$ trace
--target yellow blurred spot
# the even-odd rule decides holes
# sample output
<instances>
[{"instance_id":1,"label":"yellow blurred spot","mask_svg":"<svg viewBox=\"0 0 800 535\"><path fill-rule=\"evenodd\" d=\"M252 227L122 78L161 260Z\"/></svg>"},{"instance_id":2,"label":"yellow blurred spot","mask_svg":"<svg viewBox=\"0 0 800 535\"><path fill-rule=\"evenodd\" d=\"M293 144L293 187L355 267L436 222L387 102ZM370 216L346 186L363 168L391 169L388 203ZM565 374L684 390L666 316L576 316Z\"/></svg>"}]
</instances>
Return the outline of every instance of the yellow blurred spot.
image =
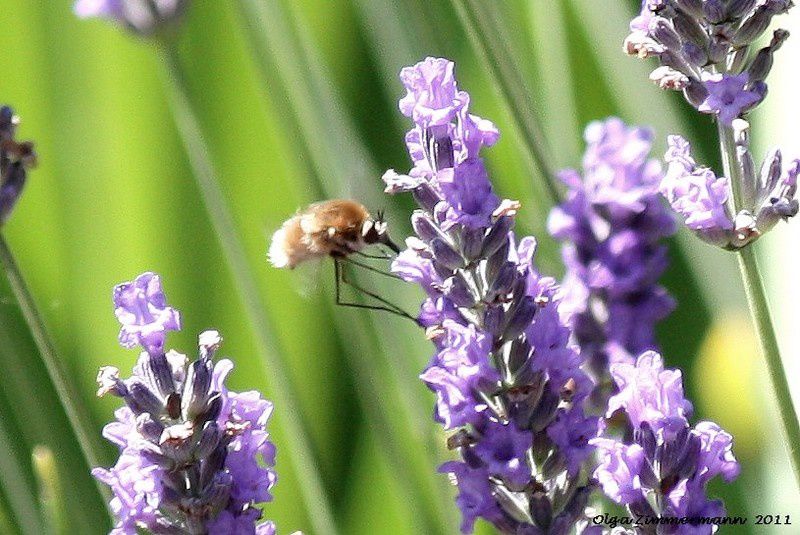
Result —
<instances>
[{"instance_id":1,"label":"yellow blurred spot","mask_svg":"<svg viewBox=\"0 0 800 535\"><path fill-rule=\"evenodd\" d=\"M733 315L715 321L709 330L700 350L698 360L691 373L691 379L698 394L694 400L696 408L734 436L734 453L740 458L758 455L759 446L766 430L764 425L763 382L763 374L759 371L760 361L758 343L748 317L741 315Z\"/></svg>"}]
</instances>

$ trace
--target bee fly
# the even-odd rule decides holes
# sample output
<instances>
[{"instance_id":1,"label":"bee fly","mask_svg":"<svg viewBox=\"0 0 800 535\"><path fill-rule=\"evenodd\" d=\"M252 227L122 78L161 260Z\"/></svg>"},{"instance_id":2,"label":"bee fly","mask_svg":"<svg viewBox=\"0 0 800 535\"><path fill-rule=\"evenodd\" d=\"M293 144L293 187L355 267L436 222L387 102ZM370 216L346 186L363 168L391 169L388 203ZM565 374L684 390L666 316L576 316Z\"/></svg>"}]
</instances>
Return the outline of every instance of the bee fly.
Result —
<instances>
[{"instance_id":1,"label":"bee fly","mask_svg":"<svg viewBox=\"0 0 800 535\"><path fill-rule=\"evenodd\" d=\"M392 303L349 280L342 264L346 263L393 278L397 276L353 259L352 254L367 258L390 259L390 255L371 255L361 251L369 245L383 245L396 254L400 252L399 247L388 236L386 223L380 211L373 218L364 206L354 200L328 200L312 204L298 212L284 223L273 235L268 254L269 260L274 267L293 269L304 262L329 256L333 259L337 305L387 311L412 320L416 323L416 319ZM345 284L381 303L381 306L343 301L340 294L340 284Z\"/></svg>"}]
</instances>

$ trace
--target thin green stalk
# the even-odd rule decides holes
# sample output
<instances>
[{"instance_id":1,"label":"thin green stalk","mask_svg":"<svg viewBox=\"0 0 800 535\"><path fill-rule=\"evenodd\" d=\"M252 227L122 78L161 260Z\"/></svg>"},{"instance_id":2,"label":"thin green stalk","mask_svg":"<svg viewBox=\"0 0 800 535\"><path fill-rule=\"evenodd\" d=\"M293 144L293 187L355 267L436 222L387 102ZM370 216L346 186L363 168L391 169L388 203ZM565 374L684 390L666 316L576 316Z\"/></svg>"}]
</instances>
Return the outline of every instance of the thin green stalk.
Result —
<instances>
[{"instance_id":1,"label":"thin green stalk","mask_svg":"<svg viewBox=\"0 0 800 535\"><path fill-rule=\"evenodd\" d=\"M31 294L4 236L0 232L0 260L12 290L20 307L23 317L29 328L40 355L79 443L80 447L89 467L99 466L100 448L95 437L96 433L92 432L91 420L71 382L63 366L63 361L58 355ZM104 498L110 497L108 490L105 486L98 483L97 488Z\"/></svg>"},{"instance_id":2,"label":"thin green stalk","mask_svg":"<svg viewBox=\"0 0 800 535\"><path fill-rule=\"evenodd\" d=\"M226 203L198 121L189 99L185 76L174 46L165 44L161 50L163 57L173 114L207 210L232 274L256 339L258 350L269 371L269 378L276 404L286 409L281 412L281 418L292 447L286 448L297 472L307 511L313 526L313 532L322 535L335 535L336 529L333 514L307 434L296 412L291 409L295 399L286 369L279 356L278 343L271 331L259 294L257 283L248 265L244 248L235 228L235 223Z\"/></svg>"},{"instance_id":3,"label":"thin green stalk","mask_svg":"<svg viewBox=\"0 0 800 535\"><path fill-rule=\"evenodd\" d=\"M800 486L800 425L793 403L768 305L766 294L760 274L753 243L737 250L738 261L751 314L769 374L782 422L789 454L797 481ZM730 180L732 188L732 210L735 215L742 207L742 184L743 178L740 166L736 163L733 129L718 121L718 130L720 138L720 147L724 173Z\"/></svg>"},{"instance_id":4,"label":"thin green stalk","mask_svg":"<svg viewBox=\"0 0 800 535\"><path fill-rule=\"evenodd\" d=\"M502 30L497 24L495 15L489 11L493 6L481 0L450 0L458 15L475 49L496 82L501 98L505 103L526 148L525 155L544 177L545 189L551 203L555 205L561 201L556 176L543 134L528 94L504 38Z\"/></svg>"},{"instance_id":5,"label":"thin green stalk","mask_svg":"<svg viewBox=\"0 0 800 535\"><path fill-rule=\"evenodd\" d=\"M800 485L800 426L783 365L763 283L760 275L755 252L752 244L739 250L737 256L752 317L766 363L781 418L785 441L798 485Z\"/></svg>"}]
</instances>

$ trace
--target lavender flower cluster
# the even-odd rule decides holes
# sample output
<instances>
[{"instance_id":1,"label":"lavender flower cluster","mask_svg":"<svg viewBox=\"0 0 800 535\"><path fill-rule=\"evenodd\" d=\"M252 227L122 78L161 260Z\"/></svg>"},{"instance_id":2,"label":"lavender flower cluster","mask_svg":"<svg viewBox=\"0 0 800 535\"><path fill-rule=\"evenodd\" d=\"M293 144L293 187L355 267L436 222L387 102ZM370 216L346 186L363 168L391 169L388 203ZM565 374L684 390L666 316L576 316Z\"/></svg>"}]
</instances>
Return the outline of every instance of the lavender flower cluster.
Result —
<instances>
[{"instance_id":1,"label":"lavender flower cluster","mask_svg":"<svg viewBox=\"0 0 800 535\"><path fill-rule=\"evenodd\" d=\"M180 314L166 303L159 276L145 272L131 282L121 284L114 288L115 313L122 326L119 336L120 345L129 349L139 345L143 349L129 379L120 379L119 370L113 367L100 368L98 395L112 394L123 399L126 405L115 412L116 420L104 428L103 435L120 448L120 456L113 468L94 468L93 475L112 489L114 496L110 504L117 521L112 534L133 535L143 528L155 534L237 534L274 535L275 529L271 522L259 522L262 513L255 505L272 500L270 490L276 479L274 470L275 449L265 428L274 406L254 391L239 393L228 391L223 382L234 366L230 360L212 361L222 340L217 331L205 331L199 335L199 358L190 362L187 356L172 350L164 352L165 332L180 330Z\"/></svg>"},{"instance_id":2,"label":"lavender flower cluster","mask_svg":"<svg viewBox=\"0 0 800 535\"><path fill-rule=\"evenodd\" d=\"M799 203L795 198L799 162L795 160L783 170L780 150L772 150L766 155L758 173L749 145L749 125L743 116L763 101L767 93L766 79L772 67L775 53L789 36L788 31L777 29L768 45L751 54L753 43L762 35L776 15L785 13L794 5L790 0L643 0L640 15L630 23L631 32L623 45L627 53L644 58L654 56L662 64L652 72L651 79L664 89L681 90L689 103L703 113L713 114L717 119L726 163L725 176L717 176L711 169L697 164L690 154L689 142L679 136L670 136L666 160L669 167L660 189L675 211L684 217L686 225L705 241L727 249L736 249L746 246L769 230L779 221L796 215Z\"/></svg>"},{"instance_id":3,"label":"lavender flower cluster","mask_svg":"<svg viewBox=\"0 0 800 535\"><path fill-rule=\"evenodd\" d=\"M688 421L692 412L692 405L684 396L680 371L664 369L661 355L650 350L639 356L635 364L619 363L611 365L611 373L620 391L609 400L607 412L608 418L619 410L625 413L633 429L633 441L624 441L614 438L595 438L590 443L598 448L599 462L594 474L607 496L617 503L625 505L632 514L648 518L704 518L725 517L725 511L721 501L706 499L706 488L709 481L719 475L729 482L739 475L740 468L732 452L732 437L713 422L703 421L692 427ZM669 533L713 533L714 526L684 524L683 528Z\"/></svg>"},{"instance_id":4,"label":"lavender flower cluster","mask_svg":"<svg viewBox=\"0 0 800 535\"><path fill-rule=\"evenodd\" d=\"M731 437L708 421L689 427L690 403L683 398L679 372L664 370L655 348L653 326L673 308L673 301L656 281L666 267L666 252L661 240L675 229L656 192L662 178L661 165L648 157L652 136L645 129L629 128L616 118L588 126L583 178L573 170L561 174L570 191L569 199L553 212L549 225L556 236L568 242L564 250L568 273L563 289L534 268L535 239L527 237L518 242L512 229L519 204L495 196L479 150L498 141L498 131L492 123L469 113L470 96L457 88L451 61L429 58L400 72L407 94L400 102L400 111L416 123L405 138L414 166L407 175L390 170L384 175L387 193L411 192L419 207L411 216L415 232L391 267L403 279L420 285L427 293L418 318L437 350L421 378L436 395L435 419L451 431L448 446L461 452L461 460L447 462L440 467L458 487L457 503L463 515L462 531L469 534L480 517L504 533L523 534L601 533L603 528L587 523L588 499L597 488L630 510L664 518L719 513L723 505L706 499L706 483L719 473L730 481L739 470L731 451ZM610 419L627 418L631 437L621 441L603 420L588 413L599 408ZM711 533L715 526L687 525L675 533ZM646 500L659 495L657 508Z\"/></svg>"},{"instance_id":5,"label":"lavender flower cluster","mask_svg":"<svg viewBox=\"0 0 800 535\"><path fill-rule=\"evenodd\" d=\"M674 224L670 214L662 204L658 190L663 175L658 161L649 157L653 134L645 128L630 128L617 118L590 124L584 133L587 146L583 162L583 178L577 170L562 171L561 180L568 186L568 199L551 212L547 225L551 235L564 242L563 260L567 270L562 285L564 297L560 306L585 362L585 368L596 382L591 404L602 412L614 387L609 374L609 365L618 362L630 363L645 350L656 349L654 328L657 322L667 316L674 307L674 301L657 282L668 264L666 247L662 240L674 232Z\"/></svg>"},{"instance_id":6,"label":"lavender flower cluster","mask_svg":"<svg viewBox=\"0 0 800 535\"><path fill-rule=\"evenodd\" d=\"M452 61L430 58L402 70L400 77L408 93L400 101L400 111L415 122L405 139L414 166L407 175L390 170L384 176L387 192L411 191L419 207L411 218L417 236L407 239L407 247L394 262L391 269L405 280L421 285L427 294L419 319L438 350L420 378L437 394L435 417L447 430L458 430L449 439L450 446L461 451L462 460L445 463L439 470L450 474L459 491L456 501L463 514L462 532L470 532L477 517L485 519L505 533L567 533L582 517L591 488L581 476L581 467L592 451L588 441L598 434L598 419L584 414L583 400L591 393L592 382L581 368L581 357L568 345L569 331L560 321L555 280L540 275L534 265L535 239L528 237L517 242L513 230L518 203L495 196L479 150L498 141L498 131L492 123L470 113L470 96L457 88Z\"/></svg>"},{"instance_id":7,"label":"lavender flower cluster","mask_svg":"<svg viewBox=\"0 0 800 535\"><path fill-rule=\"evenodd\" d=\"M6 222L17 202L25 185L28 169L37 163L33 143L28 141L20 142L15 139L16 130L19 120L10 106L1 106L0 111L0 225Z\"/></svg>"},{"instance_id":8,"label":"lavender flower cluster","mask_svg":"<svg viewBox=\"0 0 800 535\"><path fill-rule=\"evenodd\" d=\"M77 0L73 8L77 16L81 18L98 17L109 19L121 23L135 33L145 36L149 36L178 21L182 18L189 4L189 0Z\"/></svg>"}]
</instances>

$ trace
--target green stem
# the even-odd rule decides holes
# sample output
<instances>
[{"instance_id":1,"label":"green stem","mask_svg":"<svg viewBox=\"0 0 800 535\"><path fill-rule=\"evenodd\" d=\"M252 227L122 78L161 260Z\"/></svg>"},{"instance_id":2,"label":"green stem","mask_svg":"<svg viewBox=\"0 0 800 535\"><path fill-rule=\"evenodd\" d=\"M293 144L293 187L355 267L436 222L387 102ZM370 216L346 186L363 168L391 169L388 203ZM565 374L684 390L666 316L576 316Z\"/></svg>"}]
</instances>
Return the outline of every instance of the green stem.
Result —
<instances>
[{"instance_id":1,"label":"green stem","mask_svg":"<svg viewBox=\"0 0 800 535\"><path fill-rule=\"evenodd\" d=\"M778 406L790 458L798 485L800 485L800 424L792 401L791 394L782 361L775 331L769 309L766 294L760 274L755 252L752 243L738 250L737 255L746 295L753 320ZM720 140L720 148L724 174L729 178L731 186L731 206L733 214L746 207L742 207L742 186L744 178L741 167L736 159L733 129L718 120L717 124Z\"/></svg>"},{"instance_id":2,"label":"green stem","mask_svg":"<svg viewBox=\"0 0 800 535\"><path fill-rule=\"evenodd\" d=\"M0 232L0 263L5 271L12 290L20 307L23 317L29 328L46 369L77 438L80 447L89 467L99 466L100 445L90 437L97 436L92 431L91 419L80 402L80 397L73 387L73 382L69 380L63 365L64 360L59 357L46 329L42 318L36 307L35 302L26 284L21 272L3 235ZM110 497L107 487L98 483L97 487L105 499Z\"/></svg>"},{"instance_id":3,"label":"green stem","mask_svg":"<svg viewBox=\"0 0 800 535\"><path fill-rule=\"evenodd\" d=\"M264 313L265 308L259 297L258 285L248 265L246 254L235 227L234 220L228 208L214 168L210 158L210 153L202 134L199 122L190 103L185 75L173 46L165 44L162 50L174 118L185 147L206 208L233 276L236 286L255 335L258 349L269 371L270 384L277 406L281 407L280 416L291 445L287 450L298 475L299 484L314 533L322 535L334 535L336 531L333 515L307 434L294 408L295 402L287 371L279 356L278 343L271 331L268 320Z\"/></svg>"},{"instance_id":4,"label":"green stem","mask_svg":"<svg viewBox=\"0 0 800 535\"><path fill-rule=\"evenodd\" d=\"M773 324L770 314L765 290L760 276L755 252L752 244L739 250L737 255L746 293L752 316L777 402L785 436L785 442L798 484L800 486L800 426L783 365Z\"/></svg>"}]
</instances>

